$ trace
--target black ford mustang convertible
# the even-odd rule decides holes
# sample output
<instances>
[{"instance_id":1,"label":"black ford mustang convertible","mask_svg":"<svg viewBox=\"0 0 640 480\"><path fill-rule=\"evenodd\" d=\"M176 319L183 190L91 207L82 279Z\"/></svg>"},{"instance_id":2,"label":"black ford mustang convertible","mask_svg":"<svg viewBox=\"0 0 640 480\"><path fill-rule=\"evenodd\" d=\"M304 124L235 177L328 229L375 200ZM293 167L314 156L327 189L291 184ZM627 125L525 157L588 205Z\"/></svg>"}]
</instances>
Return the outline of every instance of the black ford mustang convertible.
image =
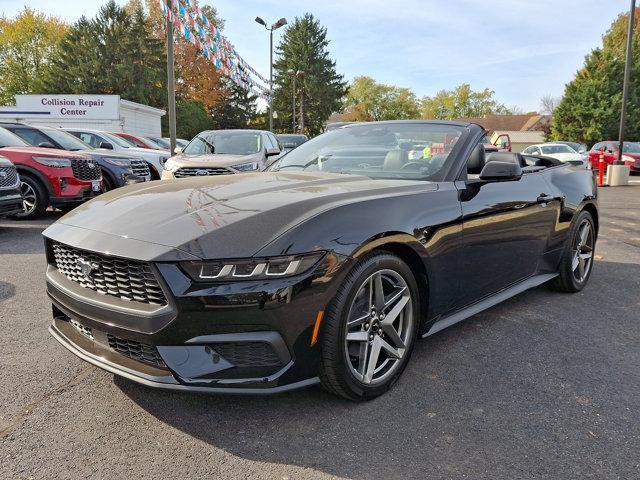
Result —
<instances>
[{"instance_id":1,"label":"black ford mustang convertible","mask_svg":"<svg viewBox=\"0 0 640 480\"><path fill-rule=\"evenodd\" d=\"M47 290L53 304L52 335L66 348L91 364L146 385L178 390L244 393L277 392L318 383L336 394L355 400L372 398L388 390L401 375L418 337L425 337L523 291L544 283L561 292L578 292L589 280L598 229L597 192L591 172L549 158L499 152L484 155L483 129L476 124L422 121L351 124L324 134L304 144L277 161L268 172L153 182L122 188L98 197L73 211L45 230L47 253Z\"/></svg>"}]
</instances>

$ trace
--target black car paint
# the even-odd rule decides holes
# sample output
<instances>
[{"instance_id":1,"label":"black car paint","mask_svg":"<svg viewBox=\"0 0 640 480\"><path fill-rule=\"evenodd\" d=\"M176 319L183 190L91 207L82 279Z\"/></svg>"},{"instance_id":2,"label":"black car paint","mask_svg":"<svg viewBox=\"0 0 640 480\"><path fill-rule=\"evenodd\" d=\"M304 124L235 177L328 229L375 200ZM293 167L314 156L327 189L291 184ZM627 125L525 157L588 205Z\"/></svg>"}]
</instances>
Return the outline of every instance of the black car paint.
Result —
<instances>
[{"instance_id":1,"label":"black car paint","mask_svg":"<svg viewBox=\"0 0 640 480\"><path fill-rule=\"evenodd\" d=\"M372 250L387 250L403 258L414 272L422 288L422 335L439 329L437 322L444 318L464 318L464 310L529 278L552 278L572 220L578 211L589 208L597 222L596 189L590 172L567 165L556 166L506 182L489 182L467 177L463 167L471 150L484 133L479 125L465 124L466 130L441 181L375 180L346 175L296 172L282 172L202 178L126 187L88 202L44 231L45 238L82 249L151 262L159 273L170 300L169 309L140 323L138 317L129 315L117 299L89 299L72 292L73 288L50 264L47 274L47 288L56 312L61 312L89 326L156 346L180 345L195 337L243 332L277 332L285 341L293 360L279 373L262 377L230 379L213 375L197 379L182 379L173 368L160 373L145 365L120 358L104 365L77 349L86 342L63 321L55 320L51 331L66 347L103 368L153 386L215 391L276 391L313 382L319 371L319 344L311 341L317 314L326 309L346 274L358 259ZM180 267L179 260L263 257L304 253L312 251L329 252L318 268L292 278L264 281L194 283ZM149 215L146 206L153 204L165 216ZM113 354L93 346L96 356Z\"/></svg>"},{"instance_id":2,"label":"black car paint","mask_svg":"<svg viewBox=\"0 0 640 480\"><path fill-rule=\"evenodd\" d=\"M108 158L132 158L125 154L116 154L93 149L87 149L82 152L94 159L98 164L102 171L104 181L109 183L110 188L118 188L133 183L137 183L149 181L150 177L139 177L134 174L131 167L124 167L116 165L107 161ZM0 123L0 126L19 136L26 142L29 143L29 139L19 134L21 130L37 130L42 136L47 138L49 143L55 148L65 150L65 148L48 135L46 130L24 124L14 123Z\"/></svg>"}]
</instances>

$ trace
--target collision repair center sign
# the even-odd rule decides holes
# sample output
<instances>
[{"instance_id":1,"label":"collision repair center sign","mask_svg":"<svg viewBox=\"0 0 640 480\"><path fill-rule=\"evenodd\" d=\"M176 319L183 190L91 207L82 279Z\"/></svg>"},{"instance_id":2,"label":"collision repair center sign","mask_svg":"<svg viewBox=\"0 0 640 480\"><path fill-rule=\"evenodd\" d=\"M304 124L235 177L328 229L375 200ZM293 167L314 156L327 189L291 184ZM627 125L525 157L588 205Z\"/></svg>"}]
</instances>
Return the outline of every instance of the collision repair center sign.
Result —
<instances>
[{"instance_id":1,"label":"collision repair center sign","mask_svg":"<svg viewBox=\"0 0 640 480\"><path fill-rule=\"evenodd\" d=\"M120 118L120 97L116 95L71 95L57 94L55 95L16 95L16 109L22 112L49 118L116 120Z\"/></svg>"}]
</instances>

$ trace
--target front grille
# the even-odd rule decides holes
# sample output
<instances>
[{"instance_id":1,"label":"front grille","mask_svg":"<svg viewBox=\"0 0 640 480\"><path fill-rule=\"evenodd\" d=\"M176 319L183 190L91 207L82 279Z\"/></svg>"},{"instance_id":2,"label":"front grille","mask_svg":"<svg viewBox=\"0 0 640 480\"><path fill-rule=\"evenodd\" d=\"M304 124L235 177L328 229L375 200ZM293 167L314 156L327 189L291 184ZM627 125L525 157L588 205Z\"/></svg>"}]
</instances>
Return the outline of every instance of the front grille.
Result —
<instances>
[{"instance_id":1,"label":"front grille","mask_svg":"<svg viewBox=\"0 0 640 480\"><path fill-rule=\"evenodd\" d=\"M157 305L167 305L167 300L153 272L149 263L113 257L81 250L54 242L52 247L54 266L70 280L85 288L95 291L101 294L114 296L125 300Z\"/></svg>"},{"instance_id":2,"label":"front grille","mask_svg":"<svg viewBox=\"0 0 640 480\"><path fill-rule=\"evenodd\" d=\"M146 161L137 159L131 159L131 167L133 174L138 176L145 177L150 175L149 167Z\"/></svg>"},{"instance_id":3,"label":"front grille","mask_svg":"<svg viewBox=\"0 0 640 480\"><path fill-rule=\"evenodd\" d=\"M146 344L118 337L111 334L107 334L108 343L110 348L120 354L132 359L159 367L166 368L165 364L158 352L156 347Z\"/></svg>"},{"instance_id":4,"label":"front grille","mask_svg":"<svg viewBox=\"0 0 640 480\"><path fill-rule=\"evenodd\" d=\"M0 167L0 189L15 188L19 184L18 175L16 169L12 166L8 166L4 167Z\"/></svg>"},{"instance_id":5,"label":"front grille","mask_svg":"<svg viewBox=\"0 0 640 480\"><path fill-rule=\"evenodd\" d=\"M231 343L220 343L212 344L211 348L222 357L236 367L266 367L281 366L282 362L273 349L268 343L262 342L235 342Z\"/></svg>"},{"instance_id":6,"label":"front grille","mask_svg":"<svg viewBox=\"0 0 640 480\"><path fill-rule=\"evenodd\" d=\"M98 180L101 178L101 174L100 169L98 165L95 160L89 159L82 160L78 159L72 159L72 168L74 177L75 177L81 180Z\"/></svg>"},{"instance_id":7,"label":"front grille","mask_svg":"<svg viewBox=\"0 0 640 480\"><path fill-rule=\"evenodd\" d=\"M224 167L183 167L176 170L173 174L175 178L180 178L197 176L201 176L224 175L231 174L234 172Z\"/></svg>"}]
</instances>

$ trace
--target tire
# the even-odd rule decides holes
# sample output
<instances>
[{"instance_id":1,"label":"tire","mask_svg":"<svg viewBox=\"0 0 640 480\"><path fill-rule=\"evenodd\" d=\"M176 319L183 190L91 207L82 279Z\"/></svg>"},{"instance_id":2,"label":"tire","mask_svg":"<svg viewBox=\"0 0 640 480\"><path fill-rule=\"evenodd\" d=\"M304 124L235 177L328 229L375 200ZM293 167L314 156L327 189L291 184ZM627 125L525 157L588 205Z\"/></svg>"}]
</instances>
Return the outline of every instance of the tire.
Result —
<instances>
[{"instance_id":1,"label":"tire","mask_svg":"<svg viewBox=\"0 0 640 480\"><path fill-rule=\"evenodd\" d=\"M103 188L102 192L105 193L116 188L115 183L111 176L107 171L103 169L102 171L103 185L102 183Z\"/></svg>"},{"instance_id":2,"label":"tire","mask_svg":"<svg viewBox=\"0 0 640 480\"><path fill-rule=\"evenodd\" d=\"M569 235L559 265L559 275L548 285L554 290L561 292L573 293L581 291L587 283L593 269L594 254L596 239L596 231L594 222L590 213L586 211L582 211L576 218L570 230ZM586 229L586 239L584 238L585 234Z\"/></svg>"},{"instance_id":3,"label":"tire","mask_svg":"<svg viewBox=\"0 0 640 480\"><path fill-rule=\"evenodd\" d=\"M31 175L21 174L21 189L23 196L23 205L24 211L13 216L12 218L23 220L27 220L40 218L47 209L49 200L47 192L40 182Z\"/></svg>"},{"instance_id":4,"label":"tire","mask_svg":"<svg viewBox=\"0 0 640 480\"><path fill-rule=\"evenodd\" d=\"M389 253L375 252L361 259L347 276L326 312L321 341L321 358L320 375L321 385L329 392L354 401L370 400L386 392L395 384L406 366L412 351L419 327L420 306L418 286L410 268L399 258ZM386 306L380 310L382 297ZM377 361L370 361L378 351ZM369 299L371 290L374 298L373 303ZM383 292L382 296L376 295L379 291Z\"/></svg>"}]
</instances>

